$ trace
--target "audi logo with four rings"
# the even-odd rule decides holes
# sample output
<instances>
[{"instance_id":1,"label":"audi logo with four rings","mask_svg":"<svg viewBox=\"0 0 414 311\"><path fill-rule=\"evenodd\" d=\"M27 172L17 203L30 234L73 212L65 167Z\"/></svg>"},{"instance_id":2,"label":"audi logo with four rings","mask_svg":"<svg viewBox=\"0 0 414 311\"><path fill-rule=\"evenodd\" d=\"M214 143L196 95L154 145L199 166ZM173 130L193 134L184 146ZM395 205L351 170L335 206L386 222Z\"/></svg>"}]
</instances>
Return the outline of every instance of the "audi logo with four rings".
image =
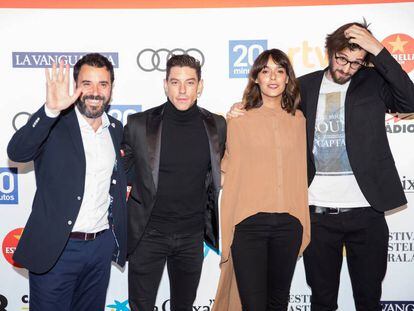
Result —
<instances>
[{"instance_id":1,"label":"audi logo with four rings","mask_svg":"<svg viewBox=\"0 0 414 311\"><path fill-rule=\"evenodd\" d=\"M170 50L163 48L156 50L150 48L146 48L138 53L137 58L137 63L138 67L144 71L149 72L157 70L158 71L166 71L166 64L168 60L174 55L178 55L185 54L192 56L199 61L201 66L203 66L205 61L204 55L199 49L195 48L191 48L187 49L177 48Z\"/></svg>"}]
</instances>

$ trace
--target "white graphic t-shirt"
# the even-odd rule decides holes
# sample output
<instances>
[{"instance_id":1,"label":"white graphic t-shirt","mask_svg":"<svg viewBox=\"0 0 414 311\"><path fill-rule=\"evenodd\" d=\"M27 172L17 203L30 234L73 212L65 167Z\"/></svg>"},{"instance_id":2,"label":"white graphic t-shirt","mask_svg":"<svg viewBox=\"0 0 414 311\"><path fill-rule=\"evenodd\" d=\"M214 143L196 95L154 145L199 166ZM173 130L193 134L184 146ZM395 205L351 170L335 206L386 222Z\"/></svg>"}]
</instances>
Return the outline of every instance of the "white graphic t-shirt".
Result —
<instances>
[{"instance_id":1,"label":"white graphic t-shirt","mask_svg":"<svg viewBox=\"0 0 414 311\"><path fill-rule=\"evenodd\" d=\"M345 136L345 98L349 83L341 85L328 80L324 75L322 82L319 95L315 125L315 131L313 151L316 169L316 174L309 188L309 204L326 207L348 208L370 206L361 191L358 185L350 165L346 149Z\"/></svg>"}]
</instances>

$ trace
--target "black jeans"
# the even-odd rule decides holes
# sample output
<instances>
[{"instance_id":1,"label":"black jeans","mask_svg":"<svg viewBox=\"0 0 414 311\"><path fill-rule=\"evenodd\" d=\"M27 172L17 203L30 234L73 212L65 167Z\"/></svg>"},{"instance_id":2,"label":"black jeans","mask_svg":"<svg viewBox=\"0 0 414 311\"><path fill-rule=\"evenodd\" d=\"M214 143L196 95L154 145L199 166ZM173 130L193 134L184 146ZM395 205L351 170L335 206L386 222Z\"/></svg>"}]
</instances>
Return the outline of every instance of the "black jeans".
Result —
<instances>
[{"instance_id":1,"label":"black jeans","mask_svg":"<svg viewBox=\"0 0 414 311\"><path fill-rule=\"evenodd\" d=\"M191 311L196 295L198 285L200 278L203 260L203 245L204 235L202 231L195 234L164 234L154 229L146 231L138 246L129 258L128 274L129 296L129 302L131 311L153 311L158 289L166 261L169 276L170 286L170 311Z\"/></svg>"},{"instance_id":2,"label":"black jeans","mask_svg":"<svg viewBox=\"0 0 414 311\"><path fill-rule=\"evenodd\" d=\"M243 309L247 311L254 311L287 310L288 304L290 287L302 239L302 226L298 219L286 213L259 213L246 219L236 226L233 242L231 248L235 274Z\"/></svg>"},{"instance_id":3,"label":"black jeans","mask_svg":"<svg viewBox=\"0 0 414 311\"><path fill-rule=\"evenodd\" d=\"M311 305L311 311L332 311L338 308L337 301L340 278L340 274L344 253L343 249L345 245L347 262L357 311L380 311L381 284L386 272L388 239L388 227L383 213L377 212L373 208L369 207L343 213L331 215L311 213L311 242L304 253L304 262L307 281L312 290Z\"/></svg>"}]
</instances>

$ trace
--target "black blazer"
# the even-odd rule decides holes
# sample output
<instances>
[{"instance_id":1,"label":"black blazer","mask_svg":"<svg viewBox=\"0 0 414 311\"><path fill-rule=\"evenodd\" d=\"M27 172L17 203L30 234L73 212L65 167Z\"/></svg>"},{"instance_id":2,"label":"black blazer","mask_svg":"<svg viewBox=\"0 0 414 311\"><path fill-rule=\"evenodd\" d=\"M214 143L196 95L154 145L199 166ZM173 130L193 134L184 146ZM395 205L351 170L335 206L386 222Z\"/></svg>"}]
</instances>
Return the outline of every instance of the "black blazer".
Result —
<instances>
[{"instance_id":1,"label":"black blazer","mask_svg":"<svg viewBox=\"0 0 414 311\"><path fill-rule=\"evenodd\" d=\"M67 242L78 215L82 200L84 189L86 162L79 124L73 107L63 112L56 118L47 118L43 105L29 120L26 125L15 133L8 145L8 155L11 160L18 162L34 161L37 190L34 199L31 213L13 258L29 270L36 273L43 273L48 271L58 260ZM120 144L122 137L122 124L112 117L108 116L111 123L109 127L116 155L116 162L111 178L110 195L114 198L111 206L112 214L109 220L118 244L113 254L113 260L122 266L126 263L126 179L120 154Z\"/></svg>"},{"instance_id":2,"label":"black blazer","mask_svg":"<svg viewBox=\"0 0 414 311\"><path fill-rule=\"evenodd\" d=\"M128 184L132 185L130 196L127 203L128 215L128 254L132 253L138 244L148 223L155 201L158 183L163 112L165 104L145 111L128 116L128 122L124 129L124 137L122 148L125 154L124 163L128 178ZM218 215L218 198L221 180L220 169L220 162L224 152L226 136L226 123L224 118L199 107L209 141L211 164L206 177L206 189L208 196L205 217L205 240L211 247L218 249L219 222Z\"/></svg>"},{"instance_id":3,"label":"black blazer","mask_svg":"<svg viewBox=\"0 0 414 311\"><path fill-rule=\"evenodd\" d=\"M352 78L346 94L345 105L345 131L346 147L350 164L360 189L371 206L378 211L386 211L403 205L407 203L395 165L388 141L384 122L386 112L414 112L414 86L412 81L386 49L384 48L373 60L374 67L361 68ZM312 151L314 142L315 122L319 92L323 76L325 71L317 71L299 78L301 93L301 108L307 120L308 162L308 181L310 186L315 174L315 165Z\"/></svg>"}]
</instances>

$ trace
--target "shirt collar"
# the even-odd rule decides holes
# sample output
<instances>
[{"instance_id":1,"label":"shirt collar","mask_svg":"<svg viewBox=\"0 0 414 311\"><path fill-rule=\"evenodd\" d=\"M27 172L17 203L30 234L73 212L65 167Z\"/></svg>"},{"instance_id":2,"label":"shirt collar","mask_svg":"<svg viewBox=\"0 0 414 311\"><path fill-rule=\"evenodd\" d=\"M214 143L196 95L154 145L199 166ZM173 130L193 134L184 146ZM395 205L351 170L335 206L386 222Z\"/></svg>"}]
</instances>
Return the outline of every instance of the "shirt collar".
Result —
<instances>
[{"instance_id":1,"label":"shirt collar","mask_svg":"<svg viewBox=\"0 0 414 311\"><path fill-rule=\"evenodd\" d=\"M75 103L75 110L78 121L81 129L84 128L93 129L85 119L81 113ZM104 129L108 128L110 124L110 122L106 112L105 111L102 115L102 123L101 128Z\"/></svg>"}]
</instances>

